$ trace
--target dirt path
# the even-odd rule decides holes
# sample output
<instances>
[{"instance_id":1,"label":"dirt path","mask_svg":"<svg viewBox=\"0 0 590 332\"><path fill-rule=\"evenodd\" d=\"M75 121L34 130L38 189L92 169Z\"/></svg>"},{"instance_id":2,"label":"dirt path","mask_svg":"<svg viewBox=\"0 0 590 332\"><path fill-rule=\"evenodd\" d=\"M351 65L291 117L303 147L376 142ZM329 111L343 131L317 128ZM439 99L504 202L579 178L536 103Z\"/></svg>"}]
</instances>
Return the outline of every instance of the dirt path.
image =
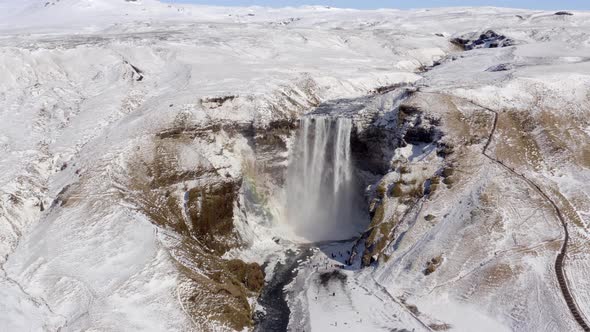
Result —
<instances>
[{"instance_id":1,"label":"dirt path","mask_svg":"<svg viewBox=\"0 0 590 332\"><path fill-rule=\"evenodd\" d=\"M570 312L580 327L585 331L590 332L590 327L586 321L573 297L567 281L565 270L564 262L566 258L569 236L568 225L558 205L535 183L524 175L518 173L513 169L509 167L501 161L489 155L487 151L491 143L497 127L498 117L498 112L478 104L472 101L468 102L491 113L494 115L493 125L487 142L482 151L483 155L490 160L514 175L522 179L531 187L541 195L553 208L564 230L564 237L562 246L559 254L557 255L555 263L555 272L562 294Z\"/></svg>"}]
</instances>

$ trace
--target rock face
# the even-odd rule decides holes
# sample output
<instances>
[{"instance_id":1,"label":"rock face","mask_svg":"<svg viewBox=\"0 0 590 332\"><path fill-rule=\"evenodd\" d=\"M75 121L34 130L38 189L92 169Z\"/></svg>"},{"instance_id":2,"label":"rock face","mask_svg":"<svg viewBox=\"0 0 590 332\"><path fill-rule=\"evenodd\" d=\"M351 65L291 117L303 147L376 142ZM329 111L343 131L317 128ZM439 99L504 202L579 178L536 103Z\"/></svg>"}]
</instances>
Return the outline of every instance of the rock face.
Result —
<instances>
[{"instance_id":1,"label":"rock face","mask_svg":"<svg viewBox=\"0 0 590 332\"><path fill-rule=\"evenodd\" d=\"M469 50L485 48L498 48L511 46L515 45L515 41L503 35L499 34L492 30L487 30L486 32L480 33L475 32L467 34L451 39L451 43L452 43L461 47L465 50Z\"/></svg>"},{"instance_id":2,"label":"rock face","mask_svg":"<svg viewBox=\"0 0 590 332\"><path fill-rule=\"evenodd\" d=\"M197 131L205 140L216 134L216 130L178 131L172 136L169 131L158 134L151 143L142 145L130 163L133 171L125 181L124 199L135 206L169 237L175 237L177 241L164 241L179 267L184 291L180 297L185 308L195 314L195 321L206 327L206 319L200 320L198 313L226 324L233 329L239 330L251 325L249 299L261 289L264 278L263 272L258 264L247 264L239 260L227 260L219 258L228 250L241 245L241 240L234 228L234 213L241 179L228 177L210 164L192 148L192 137ZM184 161L191 153L196 160ZM202 301L207 301L210 305L204 306ZM195 167L186 167L192 163Z\"/></svg>"},{"instance_id":3,"label":"rock face","mask_svg":"<svg viewBox=\"0 0 590 332\"><path fill-rule=\"evenodd\" d=\"M406 88L402 86L377 89L375 94L353 99L342 99L323 103L314 110L312 114L327 115L334 117L343 117L352 119L354 127L351 136L351 146L355 167L359 170L381 175L389 169L389 162L394 150L403 143L403 138L400 134L396 115L391 111L397 108L399 103L412 92L414 88Z\"/></svg>"},{"instance_id":4,"label":"rock face","mask_svg":"<svg viewBox=\"0 0 590 332\"><path fill-rule=\"evenodd\" d=\"M381 253L394 238L394 231L401 218L407 213L408 209L425 195L435 190L440 181L437 173L442 166L445 157L453 152L453 143L443 139L446 133L441 126L441 115L416 106L407 100L413 100L413 95L417 93L414 88L398 87L374 95L355 99L340 100L321 104L312 114L353 119L354 129L351 136L351 147L356 176L361 180L363 188L369 188L365 194L370 220L366 221L366 230L357 241L348 262L352 262L358 254L363 257L363 265L367 266L378 259ZM416 158L423 153L433 156L435 162L429 164L426 173L423 169L413 174L411 162L406 159L412 155ZM399 211L393 214L388 207L399 204ZM409 150L409 155L400 155L400 150Z\"/></svg>"},{"instance_id":5,"label":"rock face","mask_svg":"<svg viewBox=\"0 0 590 332\"><path fill-rule=\"evenodd\" d=\"M361 253L363 265L367 266L378 258L379 254L391 239L391 234L396 224L392 216L386 216L386 206L389 198L404 199L406 204L423 196L425 190L425 182L428 178L420 179L402 180L403 174L409 173L410 169L396 156L400 149L417 147L431 146L435 149L444 149L448 151L448 147L440 143L442 133L439 128L440 120L432 117L421 110L406 104L405 100L411 97L415 92L403 89L393 93L395 102L385 112L373 114L371 123L364 124L366 128L358 130L355 142L358 160L371 160L370 165L364 162L359 164L359 168L365 172L370 172L374 177L370 183L365 183L372 189L366 194L369 198L369 211L371 215L371 221L366 231L353 250L353 257ZM397 181L391 182L395 174L400 175ZM388 94L382 98L392 98L392 94ZM359 120L359 127L363 128L363 123ZM358 247L361 243L365 248Z\"/></svg>"},{"instance_id":6,"label":"rock face","mask_svg":"<svg viewBox=\"0 0 590 332\"><path fill-rule=\"evenodd\" d=\"M513 69L513 66L510 64L499 64L488 68L488 69L485 70L488 72L495 72L508 71Z\"/></svg>"},{"instance_id":7,"label":"rock face","mask_svg":"<svg viewBox=\"0 0 590 332\"><path fill-rule=\"evenodd\" d=\"M402 143L391 160L391 167L374 186L374 193L370 205L372 220L364 239L363 265L367 266L381 258L388 259L382 256L385 249L392 246L403 234L402 228L415 223L421 202L431 195L435 194L440 186L451 187L455 181L453 177L453 160L471 145L481 143L484 138L486 126L491 120L491 114L478 114L471 111L464 113L457 108L445 106L452 102L444 96L431 96L417 92L407 98L393 111L397 116L397 131ZM421 103L422 100L436 98L438 106L433 109Z\"/></svg>"},{"instance_id":8,"label":"rock face","mask_svg":"<svg viewBox=\"0 0 590 332\"><path fill-rule=\"evenodd\" d=\"M169 233L170 239L164 242L178 265L183 279L183 291L180 298L198 326L206 327L214 320L233 330L241 330L253 327L251 299L257 297L264 284L264 272L259 264L221 258L230 251L251 245L236 229L236 225L246 222L249 217L244 214L261 212L252 207L284 186L285 182L289 140L297 126L297 122L287 114L266 124L223 122L194 125L183 119L175 122L174 127L158 132L150 143L140 146L130 161L129 169L134 170L125 181L129 191L124 196L129 203L138 207L155 225ZM228 155L228 151L237 154L242 166L240 174L213 164L212 160L218 156ZM208 98L206 102L215 104L214 108L235 107L226 103L234 101L233 98ZM220 150L209 149L216 145Z\"/></svg>"}]
</instances>

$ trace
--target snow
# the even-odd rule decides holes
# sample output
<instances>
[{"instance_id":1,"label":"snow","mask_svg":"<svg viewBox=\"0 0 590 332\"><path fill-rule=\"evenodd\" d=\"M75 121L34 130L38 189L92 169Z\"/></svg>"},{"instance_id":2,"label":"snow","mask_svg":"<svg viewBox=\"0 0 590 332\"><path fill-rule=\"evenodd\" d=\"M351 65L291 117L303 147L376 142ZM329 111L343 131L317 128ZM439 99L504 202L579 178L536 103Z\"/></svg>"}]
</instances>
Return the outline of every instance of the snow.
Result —
<instances>
[{"instance_id":1,"label":"snow","mask_svg":"<svg viewBox=\"0 0 590 332\"><path fill-rule=\"evenodd\" d=\"M441 297L436 299L429 299L426 301L419 302L420 307L440 318L448 322L453 326L453 330L462 331L472 331L475 327L479 331L513 331L507 324L503 324L500 319L494 317L490 317L485 314L480 312L477 308L459 303L448 298Z\"/></svg>"},{"instance_id":2,"label":"snow","mask_svg":"<svg viewBox=\"0 0 590 332\"><path fill-rule=\"evenodd\" d=\"M572 162L590 139L588 117L590 106L590 12L575 11L569 17L557 17L548 12L493 8L454 8L406 11L390 10L365 11L318 7L285 8L192 6L145 0L130 2L119 0L1 1L0 6L0 295L0 325L5 331L84 330L136 331L190 330L194 323L179 299L184 286L169 249L178 238L160 229L121 197L121 178L132 171L130 161L139 152L148 162L155 152L151 141L158 132L174 127L220 124L265 124L288 117L298 117L324 101L365 96L378 87L414 82L424 91L462 97L498 111L515 109L533 114L549 111L564 119L576 118L572 131L586 134L570 141L573 150L556 155L542 146L543 170L522 169L549 188L556 188L585 226L573 233L574 243L581 248L587 242L590 213L587 165ZM344 263L330 255L350 250L351 242L323 244L302 267L290 287L291 326L314 330L388 331L392 328L426 330L429 324L448 323L454 331L571 330L575 329L553 279L554 244L562 234L549 208L523 184L480 156L463 168L468 178L458 189L423 204L416 219L431 213L441 219L434 227L420 222L400 228L405 233L388 252L390 261L365 269L332 267ZM302 240L293 235L281 214L282 192L276 192L258 212L248 211L235 217L234 226L247 247L230 249L223 257L261 263L268 262L267 272ZM248 177L245 166L256 154L245 138L224 130L188 142L180 151L179 168L189 170L204 166L222 170L223 177L244 178L255 187L260 179ZM513 47L459 52L447 39L486 28L494 30L519 42ZM431 145L409 145L396 151L393 159L406 161L419 170L413 176L421 178L434 171L440 161ZM572 253L568 272L580 307L588 315L590 307L586 277L590 256L580 249ZM498 209L468 226L482 191L492 192ZM480 279L499 265L512 273L500 286ZM444 252L443 268L427 278L422 273L424 262ZM347 279L320 284L320 273L338 271ZM206 99L235 95L235 99L218 107ZM485 72L497 64L510 64L508 71ZM435 111L447 107L434 100L430 106ZM407 306L415 305L421 314L414 314ZM243 203L247 188L243 185L240 198ZM426 73L419 70L441 62ZM211 329L225 330L212 321ZM498 218L502 230L493 228ZM133 67L142 71L141 81Z\"/></svg>"},{"instance_id":3,"label":"snow","mask_svg":"<svg viewBox=\"0 0 590 332\"><path fill-rule=\"evenodd\" d=\"M295 297L289 301L293 312L298 313L301 305L306 306L305 311L310 317L300 317L296 315L291 318L290 328L295 330L302 329L308 329L324 331L360 330L367 331L389 331L393 328L423 330L423 326L417 322L402 304L397 302L382 288L371 279L371 271L360 272L349 268L343 269L339 267L344 265L343 258L352 245L351 241L320 246L313 256L301 269L297 278L292 284L289 291L295 294L301 294L302 298ZM337 272L341 278L333 278L322 284L320 274ZM358 269L358 262L354 265Z\"/></svg>"}]
</instances>

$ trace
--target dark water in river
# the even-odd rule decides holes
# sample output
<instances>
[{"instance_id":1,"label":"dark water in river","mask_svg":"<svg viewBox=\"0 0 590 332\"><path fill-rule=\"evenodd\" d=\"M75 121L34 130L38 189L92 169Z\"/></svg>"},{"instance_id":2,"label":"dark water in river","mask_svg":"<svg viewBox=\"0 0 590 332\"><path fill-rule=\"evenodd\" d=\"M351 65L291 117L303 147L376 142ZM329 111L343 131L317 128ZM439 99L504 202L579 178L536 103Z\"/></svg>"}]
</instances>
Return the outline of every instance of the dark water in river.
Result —
<instances>
[{"instance_id":1,"label":"dark water in river","mask_svg":"<svg viewBox=\"0 0 590 332\"><path fill-rule=\"evenodd\" d=\"M302 247L298 253L291 250L287 250L285 264L278 262L274 269L273 277L268 284L266 284L257 302L266 309L266 314L258 312L255 315L255 327L254 331L259 332L275 331L280 332L287 331L290 315L290 311L284 291L285 286L291 283L297 275L299 265L304 262L313 255L313 249L310 245L309 247Z\"/></svg>"}]
</instances>

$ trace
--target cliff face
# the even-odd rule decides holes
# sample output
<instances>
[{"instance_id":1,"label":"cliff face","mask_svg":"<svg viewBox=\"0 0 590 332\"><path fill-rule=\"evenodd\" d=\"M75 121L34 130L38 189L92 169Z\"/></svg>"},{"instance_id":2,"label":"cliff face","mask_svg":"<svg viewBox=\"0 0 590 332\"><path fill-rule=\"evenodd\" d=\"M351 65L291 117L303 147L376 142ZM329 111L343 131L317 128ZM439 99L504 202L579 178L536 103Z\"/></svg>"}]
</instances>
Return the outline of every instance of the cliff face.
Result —
<instances>
[{"instance_id":1,"label":"cliff face","mask_svg":"<svg viewBox=\"0 0 590 332\"><path fill-rule=\"evenodd\" d=\"M248 262L234 257L230 252L238 252L253 245L250 230L254 225L249 225L254 215L261 213L267 222L272 220L272 216L256 208L268 204L268 197L282 190L285 182L289 140L297 126L296 116L318 102L312 87L307 87L308 79L297 83L310 94L299 100L287 98L292 92L285 90L280 93L288 99L275 104L266 100L266 106L272 109L272 118L264 121L235 121L221 119L197 123L186 113L177 114L171 127L162 129L146 140L141 140L124 159L125 164L117 175L117 189L121 199L147 218L157 229L158 237L172 258L178 272L178 300L197 328L208 329L216 324L230 330L240 330L252 328L255 301L264 285L265 273L261 266L262 261ZM201 98L200 107L222 113L239 112L259 105L265 101L234 96Z\"/></svg>"},{"instance_id":2,"label":"cliff face","mask_svg":"<svg viewBox=\"0 0 590 332\"><path fill-rule=\"evenodd\" d=\"M455 165L478 154L477 149L487 142L487 135L493 122L493 113L484 110L474 111L468 101L441 94L406 91L401 93L397 103L385 116L374 120L370 129L359 135L366 142L358 150L373 156L382 156L383 171L375 174L380 177L370 185L368 192L371 221L366 232L361 238L365 248L355 248L355 254L362 254L362 262L365 267L380 259L387 261L388 257L384 255L385 249L391 247L398 237L403 235L403 229L409 226L404 223L413 224L424 202L441 189L449 189L456 185ZM383 139L384 133L389 133L390 137ZM468 105L467 109L454 105ZM378 133L377 138L371 133Z\"/></svg>"}]
</instances>

